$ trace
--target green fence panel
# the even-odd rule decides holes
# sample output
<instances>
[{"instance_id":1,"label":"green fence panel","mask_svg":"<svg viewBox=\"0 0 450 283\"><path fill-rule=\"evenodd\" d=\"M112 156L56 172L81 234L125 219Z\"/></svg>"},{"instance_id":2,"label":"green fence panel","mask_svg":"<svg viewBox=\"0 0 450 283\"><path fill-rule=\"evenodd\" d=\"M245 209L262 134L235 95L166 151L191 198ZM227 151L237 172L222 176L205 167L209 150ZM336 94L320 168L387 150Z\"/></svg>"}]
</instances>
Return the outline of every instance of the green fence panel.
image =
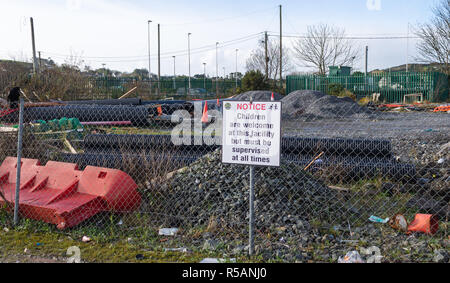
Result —
<instances>
[{"instance_id":1,"label":"green fence panel","mask_svg":"<svg viewBox=\"0 0 450 283\"><path fill-rule=\"evenodd\" d=\"M358 76L320 76L314 75L292 76L287 76L286 93L288 94L293 91L298 90L317 90L325 93L329 93L329 87L334 84L338 84L355 94L358 99L365 97L370 97L375 93L380 93L380 100L391 103L396 102L403 102L405 94L422 94L424 100L432 102L447 101L449 96L449 90L448 75L435 72L393 72L391 73L382 73Z\"/></svg>"},{"instance_id":2,"label":"green fence panel","mask_svg":"<svg viewBox=\"0 0 450 283\"><path fill-rule=\"evenodd\" d=\"M139 96L144 97L157 98L158 88L160 88L159 95L165 97L169 96L183 98L186 96L193 96L193 98L202 98L215 97L218 89L220 96L228 96L236 93L237 88L241 87L241 80L236 81L235 79L221 79L217 80L209 78L191 78L190 82L191 90L190 95L188 95L189 87L189 79L185 77L173 79L174 78L161 78L159 82L154 77L150 83L149 78L141 78L129 77L125 78L105 77L90 79L89 85L85 88L96 95L91 96L97 99L108 98L118 98L136 85L139 89L130 96Z\"/></svg>"}]
</instances>

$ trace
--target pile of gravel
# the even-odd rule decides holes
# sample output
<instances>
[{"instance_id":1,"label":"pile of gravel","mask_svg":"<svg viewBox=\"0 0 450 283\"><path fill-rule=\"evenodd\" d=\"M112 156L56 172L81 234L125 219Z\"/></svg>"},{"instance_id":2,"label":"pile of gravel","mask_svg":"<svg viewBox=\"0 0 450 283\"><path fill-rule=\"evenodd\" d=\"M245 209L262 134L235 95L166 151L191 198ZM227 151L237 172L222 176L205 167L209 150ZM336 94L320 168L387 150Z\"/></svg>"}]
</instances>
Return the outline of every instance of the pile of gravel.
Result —
<instances>
[{"instance_id":1,"label":"pile of gravel","mask_svg":"<svg viewBox=\"0 0 450 283\"><path fill-rule=\"evenodd\" d=\"M236 100L249 101L252 96L254 102L255 101L270 101L271 99L272 92L270 91L247 91L249 92L242 93L235 96L230 100ZM274 98L277 102L278 101L282 99L281 95L275 92L274 93Z\"/></svg>"},{"instance_id":2,"label":"pile of gravel","mask_svg":"<svg viewBox=\"0 0 450 283\"><path fill-rule=\"evenodd\" d=\"M368 117L373 112L365 107L360 106L349 97L340 98L335 96L325 94L319 91L303 90L292 92L281 100L283 103L283 118L297 118L301 117L318 118L337 118L352 117L359 118Z\"/></svg>"},{"instance_id":3,"label":"pile of gravel","mask_svg":"<svg viewBox=\"0 0 450 283\"><path fill-rule=\"evenodd\" d=\"M248 223L249 175L249 167L225 164L221 163L221 152L218 150L205 156L174 175L163 184L161 190L166 198L162 201L165 205L164 214L169 216L168 225L190 224L199 225L207 224L212 216L227 226L245 227ZM294 163L283 163L280 168L258 167L255 171L255 207L256 223L259 228L272 228L281 225L295 224L302 221L308 221L324 215L331 215L335 220L343 210L336 191L330 189L306 173Z\"/></svg>"}]
</instances>

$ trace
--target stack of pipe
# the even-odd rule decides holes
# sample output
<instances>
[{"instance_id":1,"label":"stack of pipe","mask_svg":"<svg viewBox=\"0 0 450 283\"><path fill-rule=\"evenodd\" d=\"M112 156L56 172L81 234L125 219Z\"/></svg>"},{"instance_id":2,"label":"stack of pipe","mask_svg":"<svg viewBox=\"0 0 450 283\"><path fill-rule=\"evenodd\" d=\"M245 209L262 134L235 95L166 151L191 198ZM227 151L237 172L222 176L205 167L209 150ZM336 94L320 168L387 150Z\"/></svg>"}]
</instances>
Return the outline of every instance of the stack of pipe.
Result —
<instances>
[{"instance_id":1,"label":"stack of pipe","mask_svg":"<svg viewBox=\"0 0 450 283\"><path fill-rule=\"evenodd\" d=\"M337 166L344 168L352 178L368 178L382 175L400 179L414 178L416 174L415 165L399 163L393 159L391 142L387 140L345 139L310 138L286 136L281 141L282 160L304 165L310 163L319 153L323 152L322 156L313 163L311 170L317 170L321 168ZM100 159L108 159L117 160L118 155L129 158L135 158L136 162L142 162L142 156L151 160L166 160L170 159L186 165L206 154L221 147L217 145L207 145L193 137L189 137L185 144L177 145L172 142L172 137L168 135L126 135L97 134L86 136L83 143L84 154L79 154L77 158L82 159L81 163L95 166L99 166ZM94 158L97 154L99 158Z\"/></svg>"}]
</instances>

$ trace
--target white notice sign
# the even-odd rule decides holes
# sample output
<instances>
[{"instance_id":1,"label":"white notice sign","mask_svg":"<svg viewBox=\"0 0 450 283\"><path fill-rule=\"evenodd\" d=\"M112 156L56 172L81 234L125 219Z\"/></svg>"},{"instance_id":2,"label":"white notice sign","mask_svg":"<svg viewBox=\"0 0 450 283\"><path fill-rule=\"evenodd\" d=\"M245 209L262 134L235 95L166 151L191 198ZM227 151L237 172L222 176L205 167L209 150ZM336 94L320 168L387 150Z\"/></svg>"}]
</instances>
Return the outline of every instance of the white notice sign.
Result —
<instances>
[{"instance_id":1,"label":"white notice sign","mask_svg":"<svg viewBox=\"0 0 450 283\"><path fill-rule=\"evenodd\" d=\"M281 102L256 102L251 103L248 101L224 101L223 107L222 158L222 162L227 163L262 166L280 166L281 117Z\"/></svg>"}]
</instances>

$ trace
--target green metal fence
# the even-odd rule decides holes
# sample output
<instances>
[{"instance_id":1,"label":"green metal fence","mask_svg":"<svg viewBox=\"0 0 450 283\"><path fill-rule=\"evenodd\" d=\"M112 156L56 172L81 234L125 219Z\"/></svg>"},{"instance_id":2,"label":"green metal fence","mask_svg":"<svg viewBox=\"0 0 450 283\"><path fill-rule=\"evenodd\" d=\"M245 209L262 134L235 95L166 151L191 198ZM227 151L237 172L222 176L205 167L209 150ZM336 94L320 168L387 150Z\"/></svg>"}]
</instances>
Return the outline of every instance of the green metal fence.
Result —
<instances>
[{"instance_id":1,"label":"green metal fence","mask_svg":"<svg viewBox=\"0 0 450 283\"><path fill-rule=\"evenodd\" d=\"M319 76L315 75L293 76L288 76L286 84L286 94L296 90L315 90L329 93L330 89L339 85L355 94L358 99L364 97L371 97L375 92L380 94L379 101L392 102L403 102L405 94L422 94L424 100L434 102L447 101L449 96L449 89L448 76L444 74L435 72L397 72L393 73L387 73L371 74L366 76L362 75L346 76Z\"/></svg>"},{"instance_id":2,"label":"green metal fence","mask_svg":"<svg viewBox=\"0 0 450 283\"><path fill-rule=\"evenodd\" d=\"M139 87L132 96L149 97L153 98L157 96L165 97L184 98L188 97L197 98L204 98L230 95L235 93L237 89L241 87L241 81L232 79L220 79L216 80L208 78L207 79L199 78L191 78L190 82L191 86L189 91L189 78L178 78L175 80L172 78L164 78L159 81L155 79L150 82L148 78L144 79L128 78L107 78L96 78L91 80L90 84L96 93L100 93L111 98L116 98L125 93L130 89L136 86Z\"/></svg>"}]
</instances>

